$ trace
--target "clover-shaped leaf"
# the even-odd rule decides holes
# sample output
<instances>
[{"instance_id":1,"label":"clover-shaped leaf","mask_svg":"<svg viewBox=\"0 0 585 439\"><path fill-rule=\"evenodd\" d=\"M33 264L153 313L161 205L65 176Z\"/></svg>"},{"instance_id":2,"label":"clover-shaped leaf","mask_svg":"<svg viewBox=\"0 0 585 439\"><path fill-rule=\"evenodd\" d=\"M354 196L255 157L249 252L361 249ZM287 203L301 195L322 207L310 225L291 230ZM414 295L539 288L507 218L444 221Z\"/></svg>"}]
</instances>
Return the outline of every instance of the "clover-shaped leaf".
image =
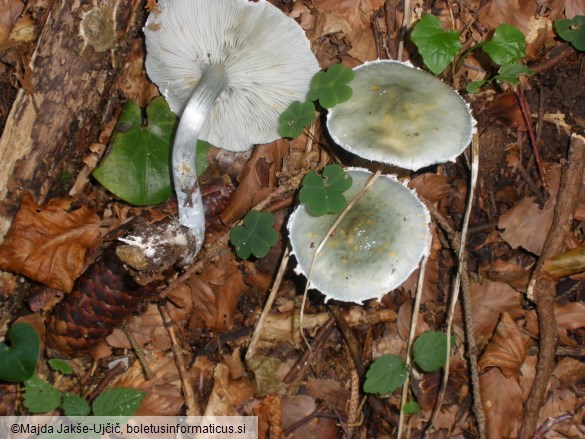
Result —
<instances>
[{"instance_id":1,"label":"clover-shaped leaf","mask_svg":"<svg viewBox=\"0 0 585 439\"><path fill-rule=\"evenodd\" d=\"M507 24L500 24L495 30L492 38L481 45L484 50L496 64L501 65L514 63L521 58L525 56L526 52L526 46L524 34L515 27Z\"/></svg>"},{"instance_id":2,"label":"clover-shaped leaf","mask_svg":"<svg viewBox=\"0 0 585 439\"><path fill-rule=\"evenodd\" d=\"M443 31L441 20L433 15L427 14L422 17L414 27L411 35L411 39L417 47L421 55L426 66L435 74L439 74L444 71L461 49L461 44L459 38L459 33L455 31Z\"/></svg>"},{"instance_id":3,"label":"clover-shaped leaf","mask_svg":"<svg viewBox=\"0 0 585 439\"><path fill-rule=\"evenodd\" d=\"M112 138L109 152L94 171L92 175L107 189L122 199L134 205L153 205L164 201L172 196L171 174L169 161L173 135L177 125L177 117L169 108L164 98L158 96L146 107L146 126L139 105L134 101L127 101L117 122ZM205 154L211 145L200 142L197 145L197 155L196 166L198 176L202 173L207 165Z\"/></svg>"},{"instance_id":4,"label":"clover-shaped leaf","mask_svg":"<svg viewBox=\"0 0 585 439\"><path fill-rule=\"evenodd\" d=\"M0 380L12 382L18 382L23 381L31 377L34 373L40 352L40 342L38 334L32 326L24 323L15 323L10 329L7 334L7 339L10 340L10 347L3 343L0 343Z\"/></svg>"},{"instance_id":5,"label":"clover-shaped leaf","mask_svg":"<svg viewBox=\"0 0 585 439\"><path fill-rule=\"evenodd\" d=\"M363 390L368 393L381 394L392 392L404 384L407 374L407 368L405 363L399 356L387 354L382 356L372 363L366 374Z\"/></svg>"},{"instance_id":6,"label":"clover-shaped leaf","mask_svg":"<svg viewBox=\"0 0 585 439\"><path fill-rule=\"evenodd\" d=\"M295 138L301 135L303 129L311 124L315 118L315 107L313 103L309 101L302 103L299 101L294 101L289 106L279 117L279 126L280 124L279 132L282 137Z\"/></svg>"},{"instance_id":7,"label":"clover-shaped leaf","mask_svg":"<svg viewBox=\"0 0 585 439\"><path fill-rule=\"evenodd\" d=\"M252 254L258 258L262 258L267 255L271 247L278 241L278 235L274 228L275 218L270 212L250 211L245 216L243 220L243 226L235 226L230 232L230 242L234 245L237 256L243 259L248 259Z\"/></svg>"},{"instance_id":8,"label":"clover-shaped leaf","mask_svg":"<svg viewBox=\"0 0 585 439\"><path fill-rule=\"evenodd\" d=\"M333 164L326 167L323 171L323 177L319 176L316 172L312 171L307 174L303 180L303 186L299 193L299 199L301 203L305 204L308 213L314 216L321 216L330 213L339 213L346 207L347 201L343 193L352 186L352 178L342 167L336 164Z\"/></svg>"},{"instance_id":9,"label":"clover-shaped leaf","mask_svg":"<svg viewBox=\"0 0 585 439\"><path fill-rule=\"evenodd\" d=\"M571 43L578 51L585 51L585 16L580 15L575 17L572 19L560 19L554 21L554 28L560 37L566 41Z\"/></svg>"},{"instance_id":10,"label":"clover-shaped leaf","mask_svg":"<svg viewBox=\"0 0 585 439\"><path fill-rule=\"evenodd\" d=\"M336 64L323 71L317 72L313 77L311 81L310 89L308 93L308 99L312 101L319 101L322 107L327 108L331 108L338 104L346 101L350 99L352 95L352 91L351 87L347 85L355 76L355 72L351 69L340 64Z\"/></svg>"}]
</instances>

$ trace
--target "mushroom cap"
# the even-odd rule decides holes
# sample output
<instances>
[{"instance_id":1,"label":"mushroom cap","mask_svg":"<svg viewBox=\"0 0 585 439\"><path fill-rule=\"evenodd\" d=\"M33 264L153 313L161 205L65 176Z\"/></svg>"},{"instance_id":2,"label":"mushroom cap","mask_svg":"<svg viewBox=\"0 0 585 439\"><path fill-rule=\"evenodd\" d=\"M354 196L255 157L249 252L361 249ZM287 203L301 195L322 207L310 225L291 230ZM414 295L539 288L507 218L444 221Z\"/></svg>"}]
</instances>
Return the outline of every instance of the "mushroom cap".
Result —
<instances>
[{"instance_id":1,"label":"mushroom cap","mask_svg":"<svg viewBox=\"0 0 585 439\"><path fill-rule=\"evenodd\" d=\"M311 288L315 288L325 294L326 298L359 303L374 298L379 298L404 282L416 268L428 249L430 214L414 192L391 176L381 176L352 208L317 255L309 281ZM341 214L333 214L317 217L309 215L303 204L293 212L288 226L292 248L298 262L297 273L308 275L315 252L329 229ZM363 189L372 173L364 169L350 168L348 172L353 180L352 187L344 193L349 200L353 198Z\"/></svg>"},{"instance_id":2,"label":"mushroom cap","mask_svg":"<svg viewBox=\"0 0 585 439\"><path fill-rule=\"evenodd\" d=\"M433 75L413 67L409 64L388 60L379 60L354 67L356 75L351 84L353 92L351 99L335 106L328 114L327 126L332 139L343 148L363 158L412 170L417 170L430 165L454 160L470 143L475 123L468 106L458 93Z\"/></svg>"},{"instance_id":3,"label":"mushroom cap","mask_svg":"<svg viewBox=\"0 0 585 439\"><path fill-rule=\"evenodd\" d=\"M222 67L228 79L228 85L218 98L208 119L203 126L200 137L214 145L233 151L247 150L256 143L266 143L279 138L278 121L280 114L295 100L305 100L312 76L319 68L303 30L295 21L264 0L255 3L244 0L159 0L158 8L150 14L144 29L147 52L145 64L148 75L159 88L174 112L180 115L206 67L212 64Z\"/></svg>"}]
</instances>

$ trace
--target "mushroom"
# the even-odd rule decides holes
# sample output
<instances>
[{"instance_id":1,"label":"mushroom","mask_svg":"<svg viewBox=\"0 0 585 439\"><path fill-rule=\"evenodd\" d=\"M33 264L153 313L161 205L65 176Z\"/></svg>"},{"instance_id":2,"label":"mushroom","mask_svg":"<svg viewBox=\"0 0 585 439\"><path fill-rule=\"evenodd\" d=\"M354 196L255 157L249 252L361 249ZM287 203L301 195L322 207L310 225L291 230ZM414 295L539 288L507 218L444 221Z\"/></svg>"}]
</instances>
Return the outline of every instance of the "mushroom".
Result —
<instances>
[{"instance_id":1,"label":"mushroom","mask_svg":"<svg viewBox=\"0 0 585 439\"><path fill-rule=\"evenodd\" d=\"M372 298L379 298L404 282L417 267L428 247L430 216L425 206L410 189L393 177L385 175L378 178L371 188L360 198L339 224L315 258L315 253L322 240L340 215L311 216L304 205L299 206L291 216L288 226L291 245L298 262L297 272L309 277L309 288L316 288L328 298L359 303ZM364 169L350 168L348 172L353 180L352 187L344 193L349 199L354 198L364 187L373 173Z\"/></svg>"},{"instance_id":2,"label":"mushroom","mask_svg":"<svg viewBox=\"0 0 585 439\"><path fill-rule=\"evenodd\" d=\"M335 106L327 115L327 126L332 139L343 148L363 158L411 170L415 170L435 164L454 160L470 143L475 123L468 106L458 93L434 76L405 63L389 60L379 60L354 67L356 75L351 84L353 92L351 99Z\"/></svg>"},{"instance_id":3,"label":"mushroom","mask_svg":"<svg viewBox=\"0 0 585 439\"><path fill-rule=\"evenodd\" d=\"M148 75L159 88L174 112L181 117L174 141L172 156L172 170L179 211L179 223L187 228L196 239L195 252L184 260L187 264L200 250L204 239L205 221L195 167L195 146L199 138L230 151L244 151L259 143L266 143L279 138L278 117L294 100L305 100L312 76L320 68L303 31L296 22L267 1L249 2L245 0L159 0L157 8L150 13L144 29L147 52L145 64Z\"/></svg>"}]
</instances>

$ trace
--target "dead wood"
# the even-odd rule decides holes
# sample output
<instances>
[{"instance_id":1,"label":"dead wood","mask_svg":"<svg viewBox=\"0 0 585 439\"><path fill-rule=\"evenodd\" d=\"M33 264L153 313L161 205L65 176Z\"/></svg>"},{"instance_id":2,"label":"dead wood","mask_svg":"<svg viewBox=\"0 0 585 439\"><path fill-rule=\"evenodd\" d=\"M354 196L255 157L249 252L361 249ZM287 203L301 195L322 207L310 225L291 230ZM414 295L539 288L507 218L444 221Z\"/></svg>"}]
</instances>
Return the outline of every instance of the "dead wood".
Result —
<instances>
[{"instance_id":1,"label":"dead wood","mask_svg":"<svg viewBox=\"0 0 585 439\"><path fill-rule=\"evenodd\" d=\"M557 326L554 312L555 296L555 282L541 273L541 268L545 260L562 252L565 246L566 237L571 227L580 192L582 187L585 167L585 137L573 135L568 156L568 163L564 171L555 208L553 222L544 245L542 253L533 274L533 299L536 304L539 322L539 353L536 374L528 399L525 404L526 412L520 429L519 438L524 439L531 437L536 428L540 410L544 402L546 391L550 377L555 366L555 353L557 337Z\"/></svg>"}]
</instances>

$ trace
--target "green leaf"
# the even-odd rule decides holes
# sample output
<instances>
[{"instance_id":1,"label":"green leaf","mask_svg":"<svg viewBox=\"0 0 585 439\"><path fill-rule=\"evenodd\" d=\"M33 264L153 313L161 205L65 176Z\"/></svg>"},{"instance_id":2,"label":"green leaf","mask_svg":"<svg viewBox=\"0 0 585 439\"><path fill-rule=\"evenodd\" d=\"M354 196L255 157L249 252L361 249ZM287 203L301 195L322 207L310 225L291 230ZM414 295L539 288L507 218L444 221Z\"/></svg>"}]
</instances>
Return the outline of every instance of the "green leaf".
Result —
<instances>
[{"instance_id":1,"label":"green leaf","mask_svg":"<svg viewBox=\"0 0 585 439\"><path fill-rule=\"evenodd\" d=\"M134 205L151 205L160 203L172 197L172 178L170 166L170 160L172 144L172 136L175 131L178 121L163 97L156 97L146 108L147 121L145 126L140 108L135 101L128 101L125 105L114 130L109 150L92 175L107 189L123 200ZM201 175L208 166L207 153L211 145L203 141L198 141L196 148L196 175Z\"/></svg>"},{"instance_id":2,"label":"green leaf","mask_svg":"<svg viewBox=\"0 0 585 439\"><path fill-rule=\"evenodd\" d=\"M446 353L447 345L446 334L442 332L427 331L420 335L415 341L413 345L413 358L415 363L425 372L432 372L437 370L444 366L446 358Z\"/></svg>"},{"instance_id":3,"label":"green leaf","mask_svg":"<svg viewBox=\"0 0 585 439\"><path fill-rule=\"evenodd\" d=\"M554 20L554 29L562 39L572 44L578 51L585 51L585 16L582 15L576 16L572 19Z\"/></svg>"},{"instance_id":4,"label":"green leaf","mask_svg":"<svg viewBox=\"0 0 585 439\"><path fill-rule=\"evenodd\" d=\"M533 73L529 68L521 64L506 64L499 67L498 74L494 79L499 83L506 82L516 86L519 82L519 76L524 75L531 76Z\"/></svg>"},{"instance_id":5,"label":"green leaf","mask_svg":"<svg viewBox=\"0 0 585 439\"><path fill-rule=\"evenodd\" d=\"M483 85L487 84L490 81L483 80L479 80L477 81L473 81L468 84L467 88L466 88L469 93L477 93Z\"/></svg>"},{"instance_id":6,"label":"green leaf","mask_svg":"<svg viewBox=\"0 0 585 439\"><path fill-rule=\"evenodd\" d=\"M31 377L34 373L40 352L40 342L38 334L32 326L24 323L15 323L10 329L7 334L7 339L10 340L10 347L3 343L0 343L0 380L12 382L18 382L23 381Z\"/></svg>"},{"instance_id":7,"label":"green leaf","mask_svg":"<svg viewBox=\"0 0 585 439\"><path fill-rule=\"evenodd\" d=\"M526 46L524 34L515 27L507 24L500 24L495 30L491 39L482 44L482 48L496 64L501 65L514 63L521 58L525 56L526 52Z\"/></svg>"},{"instance_id":8,"label":"green leaf","mask_svg":"<svg viewBox=\"0 0 585 439\"><path fill-rule=\"evenodd\" d=\"M24 382L23 395L23 405L32 413L43 413L51 411L60 406L61 402L61 393L48 383L42 380L38 376L34 375Z\"/></svg>"},{"instance_id":9,"label":"green leaf","mask_svg":"<svg viewBox=\"0 0 585 439\"><path fill-rule=\"evenodd\" d=\"M420 411L420 407L418 403L414 401L408 401L403 407L403 412L406 414L415 414L419 412Z\"/></svg>"},{"instance_id":10,"label":"green leaf","mask_svg":"<svg viewBox=\"0 0 585 439\"><path fill-rule=\"evenodd\" d=\"M400 357L393 355L383 355L371 364L366 375L366 379L364 385L364 391L368 393L379 394L383 394L392 392L403 385L406 379L407 373L406 363Z\"/></svg>"},{"instance_id":11,"label":"green leaf","mask_svg":"<svg viewBox=\"0 0 585 439\"><path fill-rule=\"evenodd\" d=\"M64 394L62 398L62 404L63 412L65 416L88 416L91 410L89 403L87 401L87 400L77 395L69 394Z\"/></svg>"},{"instance_id":12,"label":"green leaf","mask_svg":"<svg viewBox=\"0 0 585 439\"><path fill-rule=\"evenodd\" d=\"M422 57L425 64L435 75L442 73L449 65L461 49L461 44L459 38L459 33L455 31L443 31L441 20L437 17L429 14L423 16L414 27L411 34L411 39L417 47L419 52Z\"/></svg>"},{"instance_id":13,"label":"green leaf","mask_svg":"<svg viewBox=\"0 0 585 439\"><path fill-rule=\"evenodd\" d=\"M119 388L110 389L103 392L93 401L92 407L93 415L98 416L132 416L139 407L143 399L147 395L143 392L132 388L117 387Z\"/></svg>"},{"instance_id":14,"label":"green leaf","mask_svg":"<svg viewBox=\"0 0 585 439\"><path fill-rule=\"evenodd\" d=\"M347 85L355 76L355 72L351 69L340 64L334 64L325 71L318 72L313 76L308 94L308 99L312 101L318 100L322 107L327 108L331 108L338 104L346 101L350 99L352 95L352 91L351 87Z\"/></svg>"},{"instance_id":15,"label":"green leaf","mask_svg":"<svg viewBox=\"0 0 585 439\"><path fill-rule=\"evenodd\" d=\"M279 130L281 137L295 138L301 135L305 127L309 126L315 118L315 107L313 103L308 101L303 103L299 101L295 101L279 116L279 122L280 126Z\"/></svg>"},{"instance_id":16,"label":"green leaf","mask_svg":"<svg viewBox=\"0 0 585 439\"><path fill-rule=\"evenodd\" d=\"M274 215L268 212L254 211L250 211L245 216L243 222L244 226L235 226L230 232L230 242L234 245L237 256L243 259L248 259L252 254L258 258L262 258L266 256L272 246L278 241L278 234L274 229Z\"/></svg>"},{"instance_id":17,"label":"green leaf","mask_svg":"<svg viewBox=\"0 0 585 439\"><path fill-rule=\"evenodd\" d=\"M300 202L306 205L308 213L314 216L322 216L329 213L339 213L346 207L347 201L345 197L342 193L351 187L352 183L352 178L342 167L336 164L333 164L326 167L323 171L323 178L313 171L309 172L303 179L302 187L299 193L299 198Z\"/></svg>"},{"instance_id":18,"label":"green leaf","mask_svg":"<svg viewBox=\"0 0 585 439\"><path fill-rule=\"evenodd\" d=\"M61 373L65 375L68 375L73 373L73 369L67 361L60 359L51 359L47 362L51 368L52 369Z\"/></svg>"}]
</instances>

